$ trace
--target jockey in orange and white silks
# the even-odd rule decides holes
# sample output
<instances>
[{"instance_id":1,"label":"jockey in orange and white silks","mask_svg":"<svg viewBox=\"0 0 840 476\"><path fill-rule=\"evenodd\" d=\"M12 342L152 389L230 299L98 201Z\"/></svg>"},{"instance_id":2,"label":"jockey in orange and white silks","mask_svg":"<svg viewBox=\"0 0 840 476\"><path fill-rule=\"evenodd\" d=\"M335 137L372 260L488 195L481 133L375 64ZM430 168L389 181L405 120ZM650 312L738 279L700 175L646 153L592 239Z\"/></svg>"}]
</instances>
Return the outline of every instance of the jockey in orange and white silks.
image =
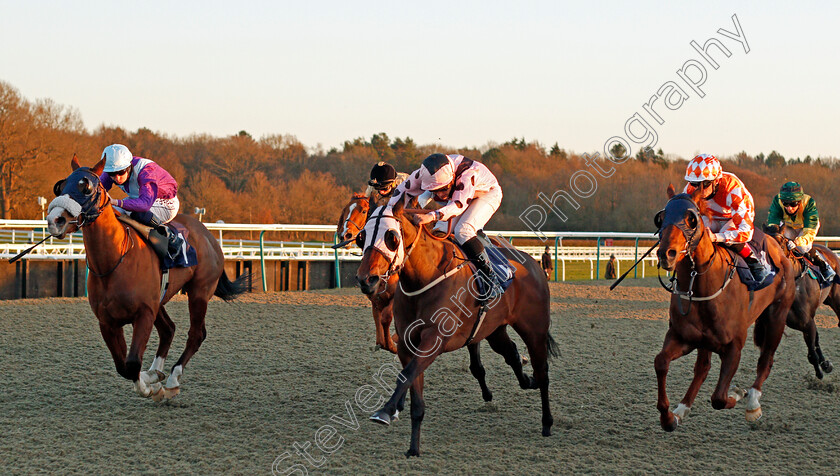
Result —
<instances>
[{"instance_id":1,"label":"jockey in orange and white silks","mask_svg":"<svg viewBox=\"0 0 840 476\"><path fill-rule=\"evenodd\" d=\"M458 154L447 155L436 153L427 157L419 168L397 187L388 205L390 208L406 196L420 196L421 206L427 197L443 205L436 210L418 216L421 224L439 221L438 226L446 228L442 222L453 220L453 236L484 276L491 290L491 294L487 299L493 299L502 293L483 245L476 235L478 230L482 229L498 209L502 199L502 189L493 173L483 164Z\"/></svg>"},{"instance_id":2,"label":"jockey in orange and white silks","mask_svg":"<svg viewBox=\"0 0 840 476\"><path fill-rule=\"evenodd\" d=\"M762 282L768 273L746 243L752 239L754 228L755 209L752 196L738 177L731 173L723 172L720 162L714 155L702 154L693 158L688 164L685 177L687 183L683 192L690 194L700 187L702 199L705 199L712 216L711 220L703 216L711 240L736 251L743 257L757 281Z\"/></svg>"}]
</instances>

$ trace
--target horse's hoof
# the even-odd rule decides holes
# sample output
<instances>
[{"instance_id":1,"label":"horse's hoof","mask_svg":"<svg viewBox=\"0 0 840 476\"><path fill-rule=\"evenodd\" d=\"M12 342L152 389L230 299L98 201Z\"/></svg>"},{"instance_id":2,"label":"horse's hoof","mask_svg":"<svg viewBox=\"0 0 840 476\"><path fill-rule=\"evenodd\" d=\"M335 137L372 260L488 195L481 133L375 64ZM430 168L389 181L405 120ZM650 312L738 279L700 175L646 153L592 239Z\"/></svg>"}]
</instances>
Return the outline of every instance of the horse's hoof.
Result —
<instances>
[{"instance_id":1,"label":"horse's hoof","mask_svg":"<svg viewBox=\"0 0 840 476\"><path fill-rule=\"evenodd\" d=\"M151 397L154 402L160 402L164 399L165 395L165 390L161 387L156 390L158 391L153 391Z\"/></svg>"},{"instance_id":2,"label":"horse's hoof","mask_svg":"<svg viewBox=\"0 0 840 476\"><path fill-rule=\"evenodd\" d=\"M407 458L412 457L418 457L421 455L420 454L419 450L415 449L410 449L404 453Z\"/></svg>"},{"instance_id":3,"label":"horse's hoof","mask_svg":"<svg viewBox=\"0 0 840 476\"><path fill-rule=\"evenodd\" d=\"M144 382L145 384L149 385L166 380L166 375L162 372L158 370L148 370L140 372L140 377Z\"/></svg>"},{"instance_id":4,"label":"horse's hoof","mask_svg":"<svg viewBox=\"0 0 840 476\"><path fill-rule=\"evenodd\" d=\"M550 427L545 427L545 425L542 429L542 435L543 437L547 437L551 436L551 431Z\"/></svg>"},{"instance_id":5,"label":"horse's hoof","mask_svg":"<svg viewBox=\"0 0 840 476\"><path fill-rule=\"evenodd\" d=\"M759 420L762 416L762 412L761 407L751 410L746 410L746 420L749 422L754 422Z\"/></svg>"},{"instance_id":6,"label":"horse's hoof","mask_svg":"<svg viewBox=\"0 0 840 476\"><path fill-rule=\"evenodd\" d=\"M390 425L392 418L385 412L381 410L374 413L369 419L370 421L387 426Z\"/></svg>"},{"instance_id":7,"label":"horse's hoof","mask_svg":"<svg viewBox=\"0 0 840 476\"><path fill-rule=\"evenodd\" d=\"M739 401L745 397L747 393L747 391L734 385L732 385L729 390L727 396L730 398L734 398L735 402Z\"/></svg>"},{"instance_id":8,"label":"horse's hoof","mask_svg":"<svg viewBox=\"0 0 840 476\"><path fill-rule=\"evenodd\" d=\"M831 373L833 370L833 366L830 361L826 360L820 364L820 366L825 373Z\"/></svg>"},{"instance_id":9,"label":"horse's hoof","mask_svg":"<svg viewBox=\"0 0 840 476\"><path fill-rule=\"evenodd\" d=\"M682 403L680 403L674 411L675 418L678 425L683 423L690 413L691 408L687 406Z\"/></svg>"},{"instance_id":10,"label":"horse's hoof","mask_svg":"<svg viewBox=\"0 0 840 476\"><path fill-rule=\"evenodd\" d=\"M670 412L667 413L669 414L660 416L660 421L662 429L667 432L671 432L675 430L679 424L677 418Z\"/></svg>"},{"instance_id":11,"label":"horse's hoof","mask_svg":"<svg viewBox=\"0 0 840 476\"><path fill-rule=\"evenodd\" d=\"M171 399L178 395L180 392L180 387L166 388L165 386L163 390L164 398L167 399Z\"/></svg>"},{"instance_id":12,"label":"horse's hoof","mask_svg":"<svg viewBox=\"0 0 840 476\"><path fill-rule=\"evenodd\" d=\"M819 368L815 368L815 375L817 379L821 380L824 378L824 374L823 373Z\"/></svg>"},{"instance_id":13,"label":"horse's hoof","mask_svg":"<svg viewBox=\"0 0 840 476\"><path fill-rule=\"evenodd\" d=\"M395 410L394 416L393 414L390 419L392 423L393 422L398 421L400 412L399 410Z\"/></svg>"}]
</instances>

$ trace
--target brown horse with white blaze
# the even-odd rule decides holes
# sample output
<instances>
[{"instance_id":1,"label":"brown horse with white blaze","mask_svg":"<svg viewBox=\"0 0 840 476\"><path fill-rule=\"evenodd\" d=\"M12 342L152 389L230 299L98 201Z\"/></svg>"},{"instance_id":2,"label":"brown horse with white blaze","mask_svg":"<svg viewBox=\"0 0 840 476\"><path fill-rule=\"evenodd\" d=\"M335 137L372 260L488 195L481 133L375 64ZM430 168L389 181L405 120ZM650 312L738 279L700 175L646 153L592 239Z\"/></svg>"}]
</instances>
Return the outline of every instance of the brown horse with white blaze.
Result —
<instances>
[{"instance_id":1,"label":"brown horse with white blaze","mask_svg":"<svg viewBox=\"0 0 840 476\"><path fill-rule=\"evenodd\" d=\"M427 231L411 222L400 201L389 214L386 207L375 210L365 227L364 255L357 274L363 292L369 293L378 286L381 280L398 271L400 282L395 298L395 325L399 336L397 353L404 367L398 378L395 391L383 408L370 417L372 421L387 425L393 420L410 387L412 428L410 446L405 456L418 456L420 452L420 428L425 412L423 395L424 371L440 355L486 339L493 350L502 355L513 370L522 388L539 389L542 403L542 435L549 436L553 422L548 401L548 358L557 355L556 344L550 335L549 292L546 278L536 261L526 254L510 248L503 248L502 252L516 268L514 280L503 295L487 304L488 310L481 319L475 292L475 277L468 266L460 266L465 260L463 253L452 242L434 240ZM522 337L528 349L534 371L534 377L524 375L519 352L507 333L508 324Z\"/></svg>"},{"instance_id":2,"label":"brown horse with white blaze","mask_svg":"<svg viewBox=\"0 0 840 476\"><path fill-rule=\"evenodd\" d=\"M657 254L661 268L675 273L676 280L672 290L669 325L661 352L654 358L658 385L658 407L662 429L672 432L688 415L696 396L710 369L711 353L717 353L721 359L720 377L711 398L713 409L730 409L746 394L747 401L746 418L752 422L761 417L760 397L763 383L768 376L773 363L774 354L783 334L786 317L794 298L795 288L793 267L779 244L771 238L764 237L769 257L779 270L771 285L751 293L735 275L736 262L733 253L711 242L702 218L708 211L699 190L693 194L675 194L673 186L668 186L668 205L654 218L662 239ZM672 413L666 391L666 378L671 361L697 349L693 380L678 407ZM739 364L749 328L754 322L754 342L760 349L756 378L748 392L730 386Z\"/></svg>"},{"instance_id":3,"label":"brown horse with white blaze","mask_svg":"<svg viewBox=\"0 0 840 476\"><path fill-rule=\"evenodd\" d=\"M161 296L162 272L158 255L137 232L118 220L107 193L99 181L105 162L104 158L91 168L80 167L75 155L71 163L73 171L67 178L55 184L54 191L57 198L51 203L47 220L50 234L61 239L78 229L82 230L88 265L88 296L91 307L98 320L101 333L114 361L119 374L132 381L138 394L158 400L178 395L184 367L206 337L205 316L209 300L214 294L228 301L247 290L245 275L231 283L224 271L224 260L221 247L205 226L190 216L179 215L174 219L189 230L188 242L196 250L197 264L191 267L171 269L168 290ZM187 292L190 317L190 325L186 347L164 384L163 366L174 335L175 326L163 306L181 289ZM156 356L148 371L140 372L143 356L153 326L157 329L160 339ZM127 352L122 326L133 325L131 345Z\"/></svg>"},{"instance_id":4,"label":"brown horse with white blaze","mask_svg":"<svg viewBox=\"0 0 840 476\"><path fill-rule=\"evenodd\" d=\"M381 348L396 354L397 348L395 341L396 337L391 335L390 329L393 318L393 298L397 288L398 276L395 274L382 284L381 288L372 293L367 295L371 303L376 335L375 340L375 348ZM337 235L342 241L335 246L336 248L350 245L355 240L361 249L364 243L359 243L359 237L368 218L370 210L370 198L360 193L354 193L348 203L342 211L337 228Z\"/></svg>"}]
</instances>

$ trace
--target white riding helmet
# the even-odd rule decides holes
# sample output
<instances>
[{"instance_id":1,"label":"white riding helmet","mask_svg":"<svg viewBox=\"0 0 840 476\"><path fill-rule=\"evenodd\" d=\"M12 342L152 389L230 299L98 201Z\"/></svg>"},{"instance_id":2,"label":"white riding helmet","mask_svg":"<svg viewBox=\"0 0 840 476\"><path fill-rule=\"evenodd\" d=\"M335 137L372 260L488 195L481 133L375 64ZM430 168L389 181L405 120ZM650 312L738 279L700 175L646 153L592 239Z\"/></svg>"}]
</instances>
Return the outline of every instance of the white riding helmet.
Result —
<instances>
[{"instance_id":1,"label":"white riding helmet","mask_svg":"<svg viewBox=\"0 0 840 476\"><path fill-rule=\"evenodd\" d=\"M122 171L130 166L133 156L126 146L119 144L113 144L104 149L102 157L106 159L106 162L103 171L107 173Z\"/></svg>"}]
</instances>

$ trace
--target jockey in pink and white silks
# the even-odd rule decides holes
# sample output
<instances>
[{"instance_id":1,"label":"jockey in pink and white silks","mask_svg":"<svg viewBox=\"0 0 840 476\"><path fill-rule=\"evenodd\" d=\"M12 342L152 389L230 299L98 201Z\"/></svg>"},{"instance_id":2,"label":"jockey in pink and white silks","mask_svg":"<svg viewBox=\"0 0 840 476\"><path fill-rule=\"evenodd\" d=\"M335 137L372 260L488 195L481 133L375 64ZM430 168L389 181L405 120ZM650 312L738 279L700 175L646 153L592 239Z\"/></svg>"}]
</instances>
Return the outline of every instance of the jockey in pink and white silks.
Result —
<instances>
[{"instance_id":1,"label":"jockey in pink and white silks","mask_svg":"<svg viewBox=\"0 0 840 476\"><path fill-rule=\"evenodd\" d=\"M420 224L438 221L436 228L446 230L445 221L453 220L453 237L458 242L469 259L475 263L479 271L479 275L488 285L489 295L481 296L480 301L490 301L503 293L499 280L492 268L486 251L482 243L476 235L478 230L483 228L500 206L503 194L497 179L485 165L458 154L446 155L438 153L429 156L424 160L420 168L410 174L408 178L397 187L387 206L392 207L407 195L419 196L420 204L433 200L444 205L436 210L418 216Z\"/></svg>"},{"instance_id":2,"label":"jockey in pink and white silks","mask_svg":"<svg viewBox=\"0 0 840 476\"><path fill-rule=\"evenodd\" d=\"M122 212L127 213L133 219L153 228L148 239L154 242L158 237L151 235L156 231L168 245L169 256L174 256L182 244L182 240L176 233L172 233L165 224L173 220L178 213L180 205L177 195L178 185L174 178L164 169L154 161L140 157L134 157L126 146L119 144L114 144L104 148L103 155L106 161L100 180L106 191L110 190L114 184L128 195L127 199L113 200L113 205Z\"/></svg>"}]
</instances>

